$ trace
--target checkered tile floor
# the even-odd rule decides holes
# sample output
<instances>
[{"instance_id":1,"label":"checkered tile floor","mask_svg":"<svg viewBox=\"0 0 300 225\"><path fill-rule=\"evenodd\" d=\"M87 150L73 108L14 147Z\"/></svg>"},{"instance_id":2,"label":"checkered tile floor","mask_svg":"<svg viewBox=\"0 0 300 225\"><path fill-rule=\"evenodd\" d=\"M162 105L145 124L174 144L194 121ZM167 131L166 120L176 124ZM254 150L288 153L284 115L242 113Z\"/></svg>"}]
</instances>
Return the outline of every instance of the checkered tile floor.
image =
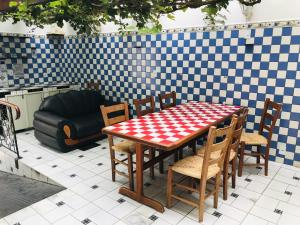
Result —
<instances>
[{"instance_id":1,"label":"checkered tile floor","mask_svg":"<svg viewBox=\"0 0 300 225\"><path fill-rule=\"evenodd\" d=\"M42 173L68 188L63 191L6 217L0 220L0 225L46 225L50 224L61 225L80 225L84 224L95 225L118 224L116 225L128 224L132 225L153 224L165 225L174 224L197 225L198 215L197 210L187 205L177 202L172 209L166 209L165 213L161 214L126 197L118 194L118 188L127 181L119 176L115 184L111 180L110 163L108 151L108 144L106 140L99 141L100 146L86 151L76 150L66 154L59 153L40 145L34 137L33 131L18 134L20 152L23 157L22 161ZM220 198L218 209L212 208L212 199L207 200L204 220L204 224L223 225L269 225L273 224L292 225L300 224L300 168L270 162L270 174L267 178L259 168L245 169L244 176L237 179L237 189L229 189L229 198L226 202ZM145 187L146 194L165 203L166 175L160 175L156 170L156 179L152 180L147 177L150 173L146 172Z\"/></svg>"}]
</instances>

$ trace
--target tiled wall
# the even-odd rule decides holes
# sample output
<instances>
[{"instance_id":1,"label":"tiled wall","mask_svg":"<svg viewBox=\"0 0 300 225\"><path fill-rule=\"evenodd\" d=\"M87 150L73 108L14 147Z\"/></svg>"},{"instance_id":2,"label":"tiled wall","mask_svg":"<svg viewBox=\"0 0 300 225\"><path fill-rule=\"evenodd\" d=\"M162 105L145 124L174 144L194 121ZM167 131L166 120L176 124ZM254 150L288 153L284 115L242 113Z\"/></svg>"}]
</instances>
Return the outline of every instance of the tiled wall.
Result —
<instances>
[{"instance_id":1,"label":"tiled wall","mask_svg":"<svg viewBox=\"0 0 300 225\"><path fill-rule=\"evenodd\" d=\"M268 28L231 29L215 31L190 30L186 31L173 31L155 35L142 35L121 36L115 35L85 38L71 37L64 40L63 55L63 70L64 78L76 82L85 83L91 79L99 80L101 84L101 91L107 96L113 96L117 100L126 100L132 103L132 99L141 98L147 95L156 95L161 92L176 90L178 99L182 101L193 100L209 101L248 106L250 110L246 128L258 130L260 119L265 98L269 97L275 101L283 104L283 111L275 131L271 148L271 159L288 164L300 165L300 133L299 129L300 111L300 65L299 61L300 29L298 25L280 27ZM246 44L245 37L249 29L254 40L254 45Z\"/></svg>"},{"instance_id":2,"label":"tiled wall","mask_svg":"<svg viewBox=\"0 0 300 225\"><path fill-rule=\"evenodd\" d=\"M300 37L300 30L299 21L292 23L281 23L259 24L225 27L219 27L216 31L203 28L167 31L156 35L138 35L120 36L115 34L92 37L68 37L63 40L57 41L57 46L51 50L56 54L42 53L51 69L56 75L60 74L62 80L84 84L92 79L100 81L102 93L118 101L125 100L131 103L133 99L175 90L177 94L178 101L196 100L218 102L247 106L251 109L247 124L247 130L258 130L264 101L267 96L279 103L283 103L283 111L274 133L271 148L271 159L288 164L300 166L300 65L299 61ZM249 30L255 44L247 44L245 38ZM39 81L44 73L37 75L33 74ZM45 39L46 45L51 46L50 40ZM44 66L44 63L38 62L38 67Z\"/></svg>"},{"instance_id":3,"label":"tiled wall","mask_svg":"<svg viewBox=\"0 0 300 225\"><path fill-rule=\"evenodd\" d=\"M8 75L8 81L10 86L15 86L27 84L42 84L46 82L56 82L61 80L60 73L60 60L62 60L58 56L61 50L60 40L54 39L48 39L43 36L38 37L28 36L11 36L11 34L0 34L0 63L5 65L6 69L5 73L9 74ZM24 71L24 77L15 76L14 71L14 65L18 63L22 64Z\"/></svg>"}]
</instances>

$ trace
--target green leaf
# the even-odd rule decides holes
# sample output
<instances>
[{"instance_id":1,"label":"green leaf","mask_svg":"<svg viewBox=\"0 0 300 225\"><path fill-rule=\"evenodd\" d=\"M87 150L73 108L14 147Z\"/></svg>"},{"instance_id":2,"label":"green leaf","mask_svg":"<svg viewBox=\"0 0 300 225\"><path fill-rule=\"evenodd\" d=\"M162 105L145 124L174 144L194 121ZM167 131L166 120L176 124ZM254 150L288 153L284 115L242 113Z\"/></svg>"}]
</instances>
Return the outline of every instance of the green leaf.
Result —
<instances>
[{"instance_id":1,"label":"green leaf","mask_svg":"<svg viewBox=\"0 0 300 225\"><path fill-rule=\"evenodd\" d=\"M10 1L9 3L9 7L14 7L18 6L18 2L14 1Z\"/></svg>"}]
</instances>

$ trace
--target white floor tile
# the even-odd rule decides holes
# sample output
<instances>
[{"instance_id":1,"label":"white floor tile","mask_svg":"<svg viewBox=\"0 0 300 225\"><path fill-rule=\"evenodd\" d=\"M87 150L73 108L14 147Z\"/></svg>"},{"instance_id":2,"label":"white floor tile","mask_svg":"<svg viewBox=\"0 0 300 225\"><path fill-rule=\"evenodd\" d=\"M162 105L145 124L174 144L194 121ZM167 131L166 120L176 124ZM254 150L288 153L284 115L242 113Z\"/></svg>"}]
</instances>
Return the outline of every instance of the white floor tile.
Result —
<instances>
[{"instance_id":1,"label":"white floor tile","mask_svg":"<svg viewBox=\"0 0 300 225\"><path fill-rule=\"evenodd\" d=\"M162 218L162 219L167 221L172 224L176 224L181 220L182 220L184 216L181 214L169 209L165 208L165 212L163 213L155 212L155 215L160 218Z\"/></svg>"},{"instance_id":2,"label":"white floor tile","mask_svg":"<svg viewBox=\"0 0 300 225\"><path fill-rule=\"evenodd\" d=\"M254 203L253 201L246 198L242 196L239 196L231 205L236 208L241 210L245 212L249 212L252 207L253 207Z\"/></svg>"},{"instance_id":3,"label":"white floor tile","mask_svg":"<svg viewBox=\"0 0 300 225\"><path fill-rule=\"evenodd\" d=\"M282 216L281 216L279 220L278 225L300 225L300 221L299 217L294 216L284 212Z\"/></svg>"},{"instance_id":4,"label":"white floor tile","mask_svg":"<svg viewBox=\"0 0 300 225\"><path fill-rule=\"evenodd\" d=\"M251 211L250 213L258 217L266 220L273 223L277 223L278 219L279 221L280 215L275 213L274 211L267 209L256 206L254 206Z\"/></svg>"},{"instance_id":5,"label":"white floor tile","mask_svg":"<svg viewBox=\"0 0 300 225\"><path fill-rule=\"evenodd\" d=\"M281 210L285 213L287 213L294 216L298 217L298 218L300 222L300 207L295 205L290 204L283 202L279 202L278 206L276 207Z\"/></svg>"},{"instance_id":6,"label":"white floor tile","mask_svg":"<svg viewBox=\"0 0 300 225\"><path fill-rule=\"evenodd\" d=\"M61 205L63 206L58 207L55 209L43 215L43 217L45 217L49 222L53 223L63 218L69 214L73 211L73 209L66 205Z\"/></svg>"},{"instance_id":7,"label":"white floor tile","mask_svg":"<svg viewBox=\"0 0 300 225\"><path fill-rule=\"evenodd\" d=\"M53 223L53 225L82 225L82 223L81 222L77 220L73 217L69 215L69 216L64 217L64 218L57 221L58 222Z\"/></svg>"},{"instance_id":8,"label":"white floor tile","mask_svg":"<svg viewBox=\"0 0 300 225\"><path fill-rule=\"evenodd\" d=\"M198 210L186 204L179 202L175 202L173 207L162 214L127 197L119 194L118 190L121 185L127 184L128 179L118 176L115 183L111 181L110 157L108 149L101 149L108 146L107 140L98 141L102 146L86 151L76 150L63 154L40 144L34 137L33 132L29 131L28 135L18 133L20 150L26 149L28 153L24 153L22 161L28 165L66 187L68 189L61 192L6 217L0 221L0 225L13 225L18 222L24 225L46 225L50 224L61 225L82 225L82 220L90 220L89 225L129 225L145 224L162 225L178 224L183 225L199 225L198 218ZM242 177L237 177L237 189L229 189L229 199L224 202L220 196L218 210L212 207L212 198L207 199L203 225L235 225L239 224L246 225L300 225L298 218L300 218L300 182L293 178L293 176L300 176L300 169L270 161L269 176L265 177L262 170L254 168L246 168ZM151 186L145 188L145 193L164 203L166 199L165 187L166 183L166 174L160 175L157 170L155 180L149 179L149 172L145 171L145 182L150 182ZM223 215L219 218L211 214L216 211ZM282 215L275 213L274 209L283 210ZM62 201L66 204L59 207L55 204ZM233 192L240 195L236 198L230 196ZM148 218L154 215L158 217L153 221ZM116 200L123 198L126 202L120 203ZM172 158L165 160L166 168L168 161L173 162ZM251 182L246 182L246 178L251 179ZM284 191L290 191L290 195ZM256 160L250 158L246 160Z\"/></svg>"},{"instance_id":9,"label":"white floor tile","mask_svg":"<svg viewBox=\"0 0 300 225\"><path fill-rule=\"evenodd\" d=\"M103 210L100 210L99 212L95 214L90 216L89 219L94 223L98 225L111 225L116 223L117 221L118 223L118 219L112 215L108 213Z\"/></svg>"},{"instance_id":10,"label":"white floor tile","mask_svg":"<svg viewBox=\"0 0 300 225\"><path fill-rule=\"evenodd\" d=\"M122 202L124 203L119 204L115 207L113 208L109 211L110 213L111 214L120 219L121 219L129 214L135 210L136 210L136 206L133 205L127 202Z\"/></svg>"},{"instance_id":11,"label":"white floor tile","mask_svg":"<svg viewBox=\"0 0 300 225\"><path fill-rule=\"evenodd\" d=\"M270 209L271 210L275 210L277 207L279 203L279 200L272 198L268 196L264 196L264 195L256 202L256 206L258 206L262 208Z\"/></svg>"},{"instance_id":12,"label":"white floor tile","mask_svg":"<svg viewBox=\"0 0 300 225\"><path fill-rule=\"evenodd\" d=\"M240 222L246 217L246 213L243 211L234 207L224 204L222 204L221 207L218 208L217 211L222 213L224 215L235 220Z\"/></svg>"},{"instance_id":13,"label":"white floor tile","mask_svg":"<svg viewBox=\"0 0 300 225\"><path fill-rule=\"evenodd\" d=\"M215 225L239 225L239 222L229 217L222 215L216 222L216 223L213 224Z\"/></svg>"},{"instance_id":14,"label":"white floor tile","mask_svg":"<svg viewBox=\"0 0 300 225\"><path fill-rule=\"evenodd\" d=\"M41 216L39 215L35 215L33 216L28 218L21 222L22 225L36 225L34 224L39 225L50 225L50 223Z\"/></svg>"},{"instance_id":15,"label":"white floor tile","mask_svg":"<svg viewBox=\"0 0 300 225\"><path fill-rule=\"evenodd\" d=\"M95 205L91 203L87 205L86 205L79 209L78 209L71 214L73 217L80 221L82 221L92 215L97 213L100 209L100 208Z\"/></svg>"},{"instance_id":16,"label":"white floor tile","mask_svg":"<svg viewBox=\"0 0 300 225\"><path fill-rule=\"evenodd\" d=\"M257 217L250 214L249 214L242 223L241 225L268 225L268 221L265 220Z\"/></svg>"}]
</instances>

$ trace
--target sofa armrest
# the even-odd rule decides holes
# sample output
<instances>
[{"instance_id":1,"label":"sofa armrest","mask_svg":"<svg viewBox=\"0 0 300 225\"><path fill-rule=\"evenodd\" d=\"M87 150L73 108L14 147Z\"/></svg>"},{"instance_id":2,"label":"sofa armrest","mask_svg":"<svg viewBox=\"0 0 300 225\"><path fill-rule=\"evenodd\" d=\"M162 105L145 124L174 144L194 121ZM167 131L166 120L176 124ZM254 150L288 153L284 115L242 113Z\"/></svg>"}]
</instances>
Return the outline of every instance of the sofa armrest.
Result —
<instances>
[{"instance_id":1,"label":"sofa armrest","mask_svg":"<svg viewBox=\"0 0 300 225\"><path fill-rule=\"evenodd\" d=\"M76 130L74 125L73 122L65 118L58 115L56 115L52 113L44 111L36 111L34 114L34 120L37 120L49 125L55 127L60 130L63 130L65 134L68 138L75 138L76 136Z\"/></svg>"}]
</instances>

